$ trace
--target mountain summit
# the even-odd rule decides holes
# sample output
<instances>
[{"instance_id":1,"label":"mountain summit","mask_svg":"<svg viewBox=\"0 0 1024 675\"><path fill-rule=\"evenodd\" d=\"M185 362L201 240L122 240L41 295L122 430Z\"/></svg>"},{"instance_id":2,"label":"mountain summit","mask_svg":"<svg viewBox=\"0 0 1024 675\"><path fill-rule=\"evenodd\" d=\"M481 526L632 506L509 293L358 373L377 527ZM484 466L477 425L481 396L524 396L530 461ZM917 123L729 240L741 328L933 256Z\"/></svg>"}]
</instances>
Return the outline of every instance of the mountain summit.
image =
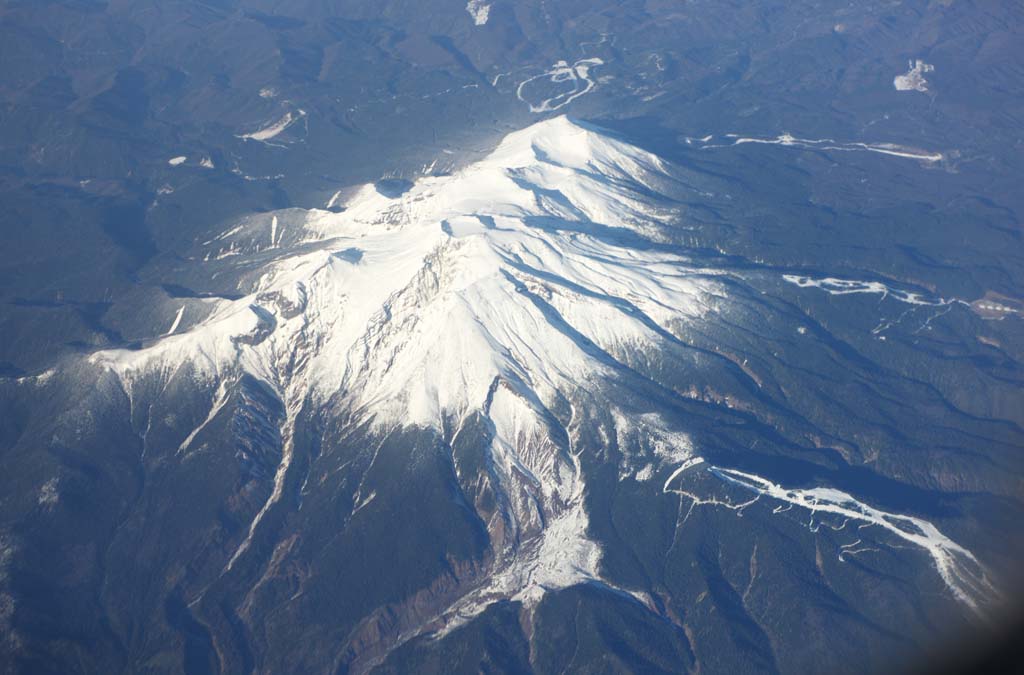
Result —
<instances>
[{"instance_id":1,"label":"mountain summit","mask_svg":"<svg viewBox=\"0 0 1024 675\"><path fill-rule=\"evenodd\" d=\"M92 360L114 369L128 380L157 367L166 369L184 361L211 377L233 368L260 379L293 405L309 396L372 419L375 426L416 425L436 427L484 409L498 382L540 407L609 372L611 361L672 339L673 325L711 311L721 291L712 274L658 245L673 214L671 202L657 191L674 183L669 170L658 158L583 124L559 117L510 135L489 157L451 176L423 178L398 195L368 184L351 199L343 213L312 211L285 226L277 214L235 229L206 244L206 260L228 260L235 269L247 258L266 261L246 296L218 307L207 318L140 351L102 352Z\"/></svg>"},{"instance_id":2,"label":"mountain summit","mask_svg":"<svg viewBox=\"0 0 1024 675\"><path fill-rule=\"evenodd\" d=\"M204 245L208 262L257 258L267 261L246 296L220 305L204 320L140 350L97 353L91 361L116 372L131 397L174 378L183 369L216 387L209 414L175 449L183 457L204 449L202 430L216 418L244 377L260 383L280 402L282 455L273 490L226 566L229 570L249 547L260 522L280 498L293 463L296 418L307 412L343 418L376 439L400 429L425 428L456 445L468 424L486 436L472 470L455 462L456 477L477 493L472 506L485 523L495 559L490 582L449 610L450 618L480 611L495 597L536 602L546 589L599 579L600 548L587 538L579 427L599 415L624 442L639 428L658 441L623 460L620 472L650 476L658 465L677 466L691 456L690 440L651 410L631 410L611 394L664 354L686 324L714 311L724 292L711 272L668 250L664 229L674 216L672 202L659 191L678 187L669 167L657 157L586 124L559 117L509 135L489 157L449 176L423 178L399 193L368 184L339 212L313 211L285 226L277 214L227 233ZM373 491L356 495L361 506Z\"/></svg>"}]
</instances>

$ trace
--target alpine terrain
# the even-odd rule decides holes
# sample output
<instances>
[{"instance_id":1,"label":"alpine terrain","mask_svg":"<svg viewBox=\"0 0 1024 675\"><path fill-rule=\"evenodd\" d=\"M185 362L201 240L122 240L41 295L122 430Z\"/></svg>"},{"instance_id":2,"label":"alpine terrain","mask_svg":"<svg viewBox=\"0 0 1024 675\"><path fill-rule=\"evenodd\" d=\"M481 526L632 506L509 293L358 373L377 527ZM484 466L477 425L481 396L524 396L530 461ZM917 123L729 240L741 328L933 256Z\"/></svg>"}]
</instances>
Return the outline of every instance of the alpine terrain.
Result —
<instances>
[{"instance_id":1,"label":"alpine terrain","mask_svg":"<svg viewBox=\"0 0 1024 675\"><path fill-rule=\"evenodd\" d=\"M135 309L155 330L129 345L67 356L52 369L0 382L6 528L0 543L0 648L15 662L43 670L159 672L183 664L186 672L528 671L842 670L879 663L943 633L934 616L952 617L954 627L980 621L999 596L989 568L1007 565L980 520L986 501L943 496L980 489L1005 496L1020 488L1020 475L1001 470L1021 431L949 406L939 388L848 342L795 298L894 304L903 312L971 312L969 303L887 280L858 281L772 266L721 253L695 229L709 216L700 204L729 200L730 180L658 157L618 134L563 115L510 134L487 156L453 172L379 181L338 195L329 209L284 208L245 216L153 273L176 282ZM987 440L992 468L950 482L938 472L969 459L949 453L940 437L967 433ZM942 424L900 429L884 404L914 395L929 402L920 413ZM908 444L920 449L911 469L890 455ZM815 641L799 640L803 626L814 626Z\"/></svg>"}]
</instances>

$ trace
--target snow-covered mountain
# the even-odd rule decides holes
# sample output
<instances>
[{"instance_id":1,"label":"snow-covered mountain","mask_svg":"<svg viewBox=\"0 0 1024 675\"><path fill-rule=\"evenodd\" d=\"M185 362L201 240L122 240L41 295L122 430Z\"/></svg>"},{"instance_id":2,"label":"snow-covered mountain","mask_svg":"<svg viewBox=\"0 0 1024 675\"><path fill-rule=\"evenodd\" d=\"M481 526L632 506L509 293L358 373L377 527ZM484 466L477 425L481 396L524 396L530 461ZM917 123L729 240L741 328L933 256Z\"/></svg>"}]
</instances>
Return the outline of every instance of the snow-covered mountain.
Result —
<instances>
[{"instance_id":1,"label":"snow-covered mountain","mask_svg":"<svg viewBox=\"0 0 1024 675\"><path fill-rule=\"evenodd\" d=\"M978 558L927 519L890 510L834 485L819 485L806 467L800 485L786 487L743 466L717 466L715 457L741 463L758 443L776 445L775 457L806 457L814 450L860 462L840 420L817 398L792 387L767 360L787 347L773 335L817 333L821 343L797 347L805 358L848 359L850 373L868 370L807 317L766 293L795 292L787 276L682 245L695 188L687 171L590 124L558 116L507 136L490 155L452 174L366 185L322 210L287 209L250 216L196 246L182 267L232 293L183 293L145 310L162 316L148 339L132 348L98 351L52 375L19 379L15 385L56 412L42 426L62 466L80 448L86 464L108 457L93 473L91 517L113 542L91 585L132 655L155 654L178 635L223 670L322 668L362 672L433 640L460 640L495 621L522 631L531 655L550 641L534 639L536 627L564 614L560 598L590 589L666 642L651 653L693 665L732 644L768 644L762 633L734 634L755 612L748 600L758 574L772 575L771 598L784 597L789 552L772 533L778 521L795 531L801 559L823 576L859 588L866 573L846 563L868 551L906 551L915 582L940 588L942 601L980 612L996 594ZM708 535L728 546L754 542L744 597L721 590L725 571L700 551ZM167 633L135 638L118 621L164 608ZM894 592L870 606L897 618L919 611L902 599L907 584L890 580ZM53 478L39 489L47 514L55 513L76 491ZM708 614L697 616L707 635L695 634L687 616L710 597ZM729 520L691 530L695 511ZM131 562L135 552L162 565L159 575ZM845 485L893 489L883 479ZM759 545L782 557L759 564Z\"/></svg>"},{"instance_id":2,"label":"snow-covered mountain","mask_svg":"<svg viewBox=\"0 0 1024 675\"><path fill-rule=\"evenodd\" d=\"M892 672L941 650L964 655L1016 604L1024 539L1024 161L1020 140L1024 85L1018 57L1024 2L744 2L488 0L53 0L0 4L0 674L152 674L807 673Z\"/></svg>"},{"instance_id":3,"label":"snow-covered mountain","mask_svg":"<svg viewBox=\"0 0 1024 675\"><path fill-rule=\"evenodd\" d=\"M481 610L489 598L511 597L534 603L545 590L599 578L600 548L588 539L576 427L595 413L578 413L577 406L590 406L608 418L623 447L639 446L620 471L650 477L655 467L681 465L693 452L688 436L660 419L656 410L626 410L606 393L623 374L656 360L693 323L716 311L725 293L715 273L668 249L664 229L674 216L671 202L658 191L677 188L670 169L657 157L586 125L561 116L509 135L489 157L453 175L423 178L400 194L386 194L369 184L353 196L343 212L313 211L285 226L278 216L229 232L205 245L208 260L261 255L268 260L244 298L220 303L206 319L137 351L98 352L91 361L116 371L128 392L155 376L166 378L184 366L218 386L206 424L216 416L243 374L266 384L284 404L283 453L273 493L250 526L250 535L280 493L291 462L295 418L309 405L367 425L374 435L402 427L427 427L455 443L466 421L482 415L493 436L486 450L489 480L501 503L487 514L487 527L500 563L492 580L452 611L458 615ZM178 453L194 452L202 424L181 442ZM249 547L249 537L237 548L229 566ZM633 440L639 428L647 441Z\"/></svg>"}]
</instances>

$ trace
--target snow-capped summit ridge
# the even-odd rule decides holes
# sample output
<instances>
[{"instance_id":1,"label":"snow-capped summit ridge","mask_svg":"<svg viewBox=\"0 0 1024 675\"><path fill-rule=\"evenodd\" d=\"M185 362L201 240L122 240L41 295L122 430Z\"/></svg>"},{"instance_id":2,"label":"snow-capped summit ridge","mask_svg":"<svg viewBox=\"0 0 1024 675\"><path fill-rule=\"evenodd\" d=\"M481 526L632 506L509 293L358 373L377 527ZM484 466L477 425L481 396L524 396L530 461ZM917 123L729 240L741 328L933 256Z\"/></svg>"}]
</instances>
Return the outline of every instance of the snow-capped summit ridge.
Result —
<instances>
[{"instance_id":1,"label":"snow-capped summit ridge","mask_svg":"<svg viewBox=\"0 0 1024 675\"><path fill-rule=\"evenodd\" d=\"M223 304L208 320L185 333L173 334L138 352L103 352L94 357L130 377L159 363L187 360L199 371L217 371L238 366L283 391L288 385L364 412L382 424L400 421L438 427L445 414L457 415L480 409L495 378L514 380L543 399L599 376L609 367L589 353L581 338L613 353L629 344L655 348L659 339L652 325L671 331L673 322L705 312L715 289L702 275L688 275L688 261L679 256L626 246L606 233L622 230L657 240L673 215L669 201L652 196L651 185L673 179L662 160L585 124L560 116L508 135L489 157L451 176L423 178L397 198L366 187L339 213L310 211L293 246L282 244L275 223L273 247L283 249L246 298ZM299 351L304 372L289 371L283 364L295 362ZM235 246L234 239L213 244Z\"/></svg>"},{"instance_id":2,"label":"snow-capped summit ridge","mask_svg":"<svg viewBox=\"0 0 1024 675\"><path fill-rule=\"evenodd\" d=\"M590 169L597 170L606 175L627 175L637 179L639 172L664 171L666 166L657 156L619 139L607 131L563 114L507 135L485 162L499 164L509 168L523 167L542 162L578 170Z\"/></svg>"}]
</instances>

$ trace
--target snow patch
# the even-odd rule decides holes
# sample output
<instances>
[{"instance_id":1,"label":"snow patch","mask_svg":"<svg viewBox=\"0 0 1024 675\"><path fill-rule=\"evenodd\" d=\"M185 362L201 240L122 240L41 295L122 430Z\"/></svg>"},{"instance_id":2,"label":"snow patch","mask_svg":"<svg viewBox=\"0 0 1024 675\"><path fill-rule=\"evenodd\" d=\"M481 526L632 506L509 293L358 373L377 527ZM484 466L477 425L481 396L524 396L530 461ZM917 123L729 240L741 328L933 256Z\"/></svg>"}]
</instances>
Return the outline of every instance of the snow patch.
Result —
<instances>
[{"instance_id":1,"label":"snow patch","mask_svg":"<svg viewBox=\"0 0 1024 675\"><path fill-rule=\"evenodd\" d=\"M896 90L901 91L909 91L928 92L928 83L923 74L933 72L935 67L919 59L909 61L907 73L894 77L893 84Z\"/></svg>"},{"instance_id":2,"label":"snow patch","mask_svg":"<svg viewBox=\"0 0 1024 675\"><path fill-rule=\"evenodd\" d=\"M687 470L704 462L703 458L697 457L691 457L678 466L669 476L666 480L663 486L663 492L669 492L669 487L673 482L678 477Z\"/></svg>"},{"instance_id":3,"label":"snow patch","mask_svg":"<svg viewBox=\"0 0 1024 675\"><path fill-rule=\"evenodd\" d=\"M59 481L57 477L53 477L46 482L40 489L38 496L38 504L43 507L51 507L57 504L59 500L59 494L58 489Z\"/></svg>"},{"instance_id":4,"label":"snow patch","mask_svg":"<svg viewBox=\"0 0 1024 675\"><path fill-rule=\"evenodd\" d=\"M652 463L648 463L636 472L634 476L634 479L639 482L645 482L654 477L654 466Z\"/></svg>"},{"instance_id":5,"label":"snow patch","mask_svg":"<svg viewBox=\"0 0 1024 675\"><path fill-rule=\"evenodd\" d=\"M340 205L340 201L342 196L342 191L340 190L335 192L325 206L326 209L331 209L335 207Z\"/></svg>"},{"instance_id":6,"label":"snow patch","mask_svg":"<svg viewBox=\"0 0 1024 675\"><path fill-rule=\"evenodd\" d=\"M877 527L889 535L924 550L931 558L938 573L955 598L980 614L982 607L997 599L996 591L988 579L982 566L973 554L940 532L931 522L915 517L880 510L861 502L849 494L832 488L817 488L805 489L785 488L762 477L736 470L710 466L709 471L721 480L766 497L807 510L814 514L828 514L845 519L843 525L835 529L843 529L847 521L861 522L865 526Z\"/></svg>"},{"instance_id":7,"label":"snow patch","mask_svg":"<svg viewBox=\"0 0 1024 675\"><path fill-rule=\"evenodd\" d=\"M34 375L29 375L17 378L14 381L20 385L23 384L31 384L39 386L46 384L56 373L56 369L50 369Z\"/></svg>"},{"instance_id":8,"label":"snow patch","mask_svg":"<svg viewBox=\"0 0 1024 675\"><path fill-rule=\"evenodd\" d=\"M188 160L187 156L177 156L168 160L168 164L172 166L179 166L183 164Z\"/></svg>"},{"instance_id":9,"label":"snow patch","mask_svg":"<svg viewBox=\"0 0 1024 675\"><path fill-rule=\"evenodd\" d=\"M555 63L550 70L522 81L517 87L516 92L517 98L527 104L532 113L541 113L554 111L566 106L576 99L592 91L597 85L590 75L590 69L604 64L604 60L595 57L578 60L570 66L567 61L562 60ZM565 85L567 90L558 94L535 103L527 99L529 84L541 80L545 80L550 83Z\"/></svg>"},{"instance_id":10,"label":"snow patch","mask_svg":"<svg viewBox=\"0 0 1024 675\"><path fill-rule=\"evenodd\" d=\"M725 138L730 139L732 143L722 144L705 144L704 149L731 147L747 144L777 145L787 147L796 147L820 150L846 152L870 152L895 157L911 159L932 163L941 161L946 157L941 153L924 151L906 146L890 143L844 142L829 138L821 139L810 139L800 138L788 133L782 133L775 137L764 138L760 137L746 137L735 134L726 134ZM704 139L691 139L687 142L700 141Z\"/></svg>"},{"instance_id":11,"label":"snow patch","mask_svg":"<svg viewBox=\"0 0 1024 675\"><path fill-rule=\"evenodd\" d=\"M473 19L475 25L480 26L484 25L488 22L491 7L490 4L483 2L483 0L469 0L466 6L467 11Z\"/></svg>"},{"instance_id":12,"label":"snow patch","mask_svg":"<svg viewBox=\"0 0 1024 675\"><path fill-rule=\"evenodd\" d=\"M792 275L782 275L785 281L803 288L817 288L831 295L866 294L877 294L906 304L928 306L945 306L951 302L940 298L929 298L917 293L891 287L881 282L844 279L828 277L824 278L813 278L808 276Z\"/></svg>"},{"instance_id":13,"label":"snow patch","mask_svg":"<svg viewBox=\"0 0 1024 675\"><path fill-rule=\"evenodd\" d=\"M237 136L238 138L263 142L268 141L276 137L300 119L306 116L306 112L300 109L295 112L288 112L276 121L267 125L260 129L254 132Z\"/></svg>"},{"instance_id":14,"label":"snow patch","mask_svg":"<svg viewBox=\"0 0 1024 675\"><path fill-rule=\"evenodd\" d=\"M655 465L649 461L641 471L650 470L642 479L640 473L633 474L632 467L639 466L646 460L654 460L659 468L690 462L693 456L694 448L692 440L688 434L680 431L671 430L659 415L648 413L639 415L626 413L614 407L609 410L612 417L616 439L616 445L623 458L619 473L619 479L624 480L632 475L638 481L647 480L653 476Z\"/></svg>"},{"instance_id":15,"label":"snow patch","mask_svg":"<svg viewBox=\"0 0 1024 675\"><path fill-rule=\"evenodd\" d=\"M179 309L173 321L171 326L165 335L170 335L176 332L182 320L185 309L183 304Z\"/></svg>"}]
</instances>

